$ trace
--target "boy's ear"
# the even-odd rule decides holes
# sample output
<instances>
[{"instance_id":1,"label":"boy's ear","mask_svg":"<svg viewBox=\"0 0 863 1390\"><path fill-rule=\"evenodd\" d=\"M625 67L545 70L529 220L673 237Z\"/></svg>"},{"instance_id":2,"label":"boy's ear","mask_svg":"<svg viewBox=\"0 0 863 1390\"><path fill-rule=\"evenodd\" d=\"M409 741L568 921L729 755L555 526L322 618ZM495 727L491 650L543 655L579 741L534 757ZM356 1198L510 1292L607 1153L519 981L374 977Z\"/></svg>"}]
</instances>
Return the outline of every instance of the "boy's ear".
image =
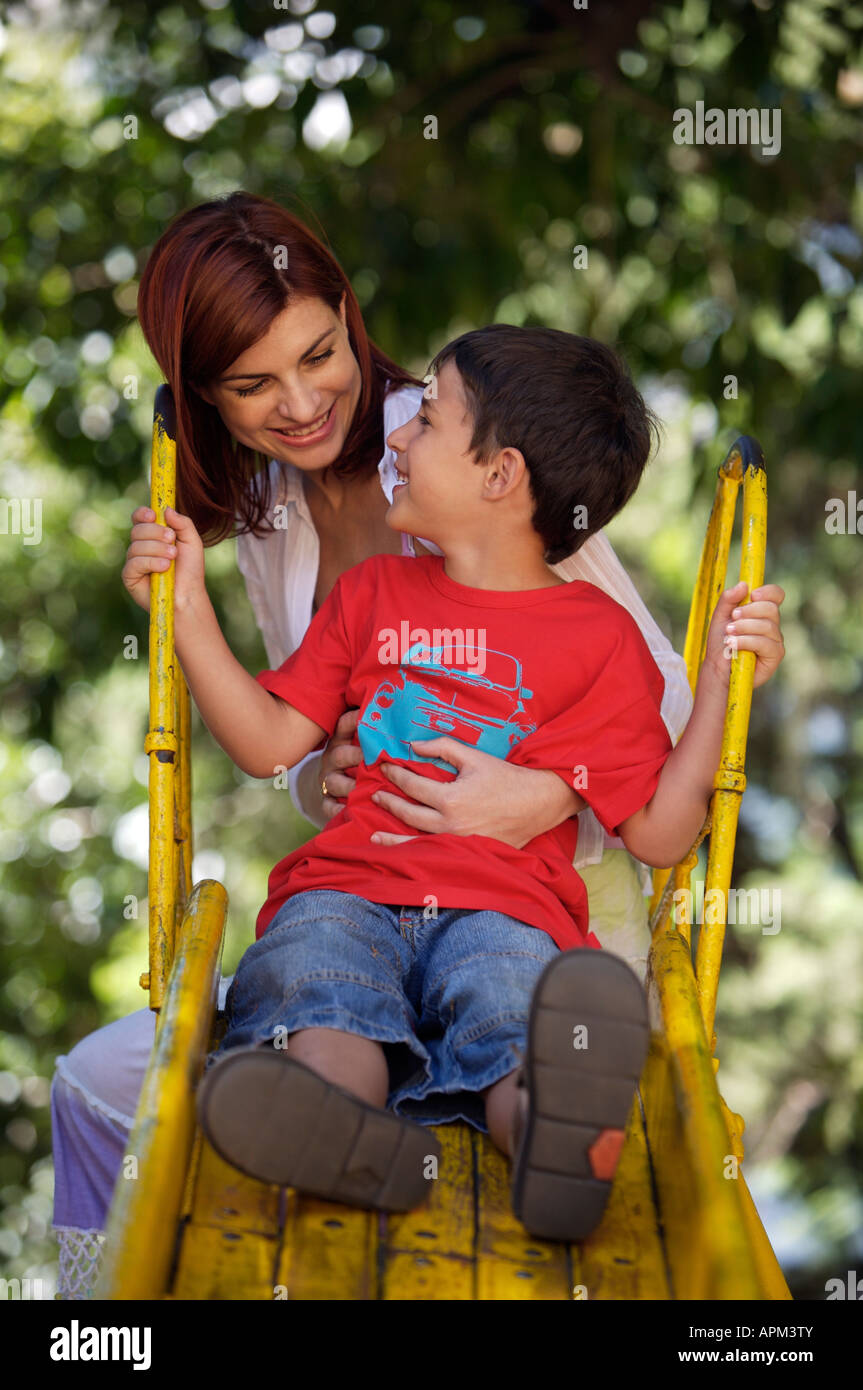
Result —
<instances>
[{"instance_id":1,"label":"boy's ear","mask_svg":"<svg viewBox=\"0 0 863 1390\"><path fill-rule=\"evenodd\" d=\"M506 496L518 487L527 470L523 454L516 448L507 446L498 451L488 464L485 485L487 491L495 498Z\"/></svg>"}]
</instances>

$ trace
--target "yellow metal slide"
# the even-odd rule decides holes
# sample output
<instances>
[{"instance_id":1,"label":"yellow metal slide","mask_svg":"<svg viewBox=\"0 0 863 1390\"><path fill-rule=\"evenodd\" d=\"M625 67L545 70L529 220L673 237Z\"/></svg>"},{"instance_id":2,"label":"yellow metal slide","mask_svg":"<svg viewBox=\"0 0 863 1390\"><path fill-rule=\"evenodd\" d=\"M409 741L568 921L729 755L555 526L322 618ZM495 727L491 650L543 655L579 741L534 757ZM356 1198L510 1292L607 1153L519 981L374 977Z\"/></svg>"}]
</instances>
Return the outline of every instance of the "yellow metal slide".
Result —
<instances>
[{"instance_id":1,"label":"yellow metal slide","mask_svg":"<svg viewBox=\"0 0 863 1390\"><path fill-rule=\"evenodd\" d=\"M158 1017L155 1045L127 1150L139 1160L137 1180L119 1179L110 1211L98 1299L315 1300L638 1300L789 1299L790 1293L745 1184L741 1119L728 1110L717 1087L714 1020L726 914L715 906L727 902L740 801L755 657L738 652L732 670L721 762L704 831L710 837L704 900L714 905L700 929L695 963L691 951L691 927L676 889L689 888L698 845L675 870L655 871L647 984L651 1017L651 1049L631 1111L623 1153L604 1220L592 1236L578 1246L532 1239L510 1211L508 1163L487 1137L462 1122L436 1127L444 1155L425 1204L406 1215L389 1215L341 1206L253 1181L225 1164L203 1140L195 1119L195 1092L212 1039L228 893L216 880L191 883L190 695L173 653L173 567L153 576L150 631L150 726L145 745L150 761L149 972L140 980ZM692 688L703 657L710 616L725 579L738 490L743 488L742 578L754 589L763 582L766 535L766 477L761 448L745 435L737 440L721 466L691 607L685 653ZM156 393L150 502L159 522L175 498L175 423L170 391L164 386Z\"/></svg>"}]
</instances>

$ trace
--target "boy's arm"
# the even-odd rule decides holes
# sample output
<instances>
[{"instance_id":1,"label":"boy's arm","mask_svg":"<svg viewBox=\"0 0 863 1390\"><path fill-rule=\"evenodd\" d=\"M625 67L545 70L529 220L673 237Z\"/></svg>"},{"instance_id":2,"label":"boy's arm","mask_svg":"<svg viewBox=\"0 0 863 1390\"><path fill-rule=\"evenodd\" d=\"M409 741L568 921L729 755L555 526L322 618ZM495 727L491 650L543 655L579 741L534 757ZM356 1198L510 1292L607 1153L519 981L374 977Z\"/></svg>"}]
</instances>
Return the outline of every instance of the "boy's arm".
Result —
<instances>
[{"instance_id":1,"label":"boy's arm","mask_svg":"<svg viewBox=\"0 0 863 1390\"><path fill-rule=\"evenodd\" d=\"M694 843L706 815L720 759L731 667L729 658L737 649L756 652L754 687L763 684L774 672L785 654L779 623L779 607L785 596L780 586L768 585L753 591L751 602L738 609L747 588L742 582L720 596L712 619L704 660L698 682L692 715L680 740L664 764L654 795L645 806L620 824L619 832L629 852L646 864L662 868L678 864Z\"/></svg>"},{"instance_id":2,"label":"boy's arm","mask_svg":"<svg viewBox=\"0 0 863 1390\"><path fill-rule=\"evenodd\" d=\"M344 707L345 692L351 669L351 652L341 600L342 579L338 580L313 619L300 647L277 671L262 672L254 679L233 656L222 634L205 586L204 546L191 519L168 506L160 537L139 537L127 587L141 607L150 608L150 575L174 562L174 645L192 695L208 729L236 764L250 776L269 778L278 766L292 768L331 734ZM146 578L147 598L135 595Z\"/></svg>"},{"instance_id":3,"label":"boy's arm","mask_svg":"<svg viewBox=\"0 0 863 1390\"><path fill-rule=\"evenodd\" d=\"M278 696L264 689L238 662L227 645L208 595L202 590L185 607L175 610L175 647L193 698L211 734L241 770L254 777L265 778L272 776L276 766L294 767L328 735L326 730Z\"/></svg>"}]
</instances>

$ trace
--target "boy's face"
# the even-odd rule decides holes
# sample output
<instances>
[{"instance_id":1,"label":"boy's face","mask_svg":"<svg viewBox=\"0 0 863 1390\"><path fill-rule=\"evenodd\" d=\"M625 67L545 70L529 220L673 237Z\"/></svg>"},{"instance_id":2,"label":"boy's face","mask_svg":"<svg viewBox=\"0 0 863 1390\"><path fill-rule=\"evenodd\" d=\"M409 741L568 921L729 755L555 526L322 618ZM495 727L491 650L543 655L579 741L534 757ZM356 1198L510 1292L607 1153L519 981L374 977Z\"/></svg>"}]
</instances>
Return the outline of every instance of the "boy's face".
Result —
<instances>
[{"instance_id":1,"label":"boy's face","mask_svg":"<svg viewBox=\"0 0 863 1390\"><path fill-rule=\"evenodd\" d=\"M470 448L473 426L459 372L451 359L428 387L417 415L389 435L386 443L397 453L397 469L404 479L397 484L386 519L391 528L428 539L444 550L456 540L469 538L487 514L481 507L488 470L476 463Z\"/></svg>"}]
</instances>

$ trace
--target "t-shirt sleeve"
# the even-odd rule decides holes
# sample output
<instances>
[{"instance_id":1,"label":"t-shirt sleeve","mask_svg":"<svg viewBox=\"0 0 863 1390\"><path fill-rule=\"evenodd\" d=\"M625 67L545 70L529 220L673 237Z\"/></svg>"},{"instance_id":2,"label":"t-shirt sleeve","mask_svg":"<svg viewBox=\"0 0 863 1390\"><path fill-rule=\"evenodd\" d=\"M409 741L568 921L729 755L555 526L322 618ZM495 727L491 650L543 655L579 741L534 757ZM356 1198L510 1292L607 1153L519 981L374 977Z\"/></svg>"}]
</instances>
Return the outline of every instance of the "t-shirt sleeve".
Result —
<instances>
[{"instance_id":1,"label":"t-shirt sleeve","mask_svg":"<svg viewBox=\"0 0 863 1390\"><path fill-rule=\"evenodd\" d=\"M583 797L609 835L618 836L620 824L644 806L654 794L663 765L673 748L661 711L665 683L632 617L619 610L611 619L614 628L591 683L568 708L518 745L509 760L528 766L552 771Z\"/></svg>"},{"instance_id":2,"label":"t-shirt sleeve","mask_svg":"<svg viewBox=\"0 0 863 1390\"><path fill-rule=\"evenodd\" d=\"M352 626L345 609L346 591L341 577L315 615L299 647L278 669L260 671L255 678L259 684L284 700L323 728L331 736L340 717L347 707L345 695L353 664L353 655L350 637Z\"/></svg>"}]
</instances>

